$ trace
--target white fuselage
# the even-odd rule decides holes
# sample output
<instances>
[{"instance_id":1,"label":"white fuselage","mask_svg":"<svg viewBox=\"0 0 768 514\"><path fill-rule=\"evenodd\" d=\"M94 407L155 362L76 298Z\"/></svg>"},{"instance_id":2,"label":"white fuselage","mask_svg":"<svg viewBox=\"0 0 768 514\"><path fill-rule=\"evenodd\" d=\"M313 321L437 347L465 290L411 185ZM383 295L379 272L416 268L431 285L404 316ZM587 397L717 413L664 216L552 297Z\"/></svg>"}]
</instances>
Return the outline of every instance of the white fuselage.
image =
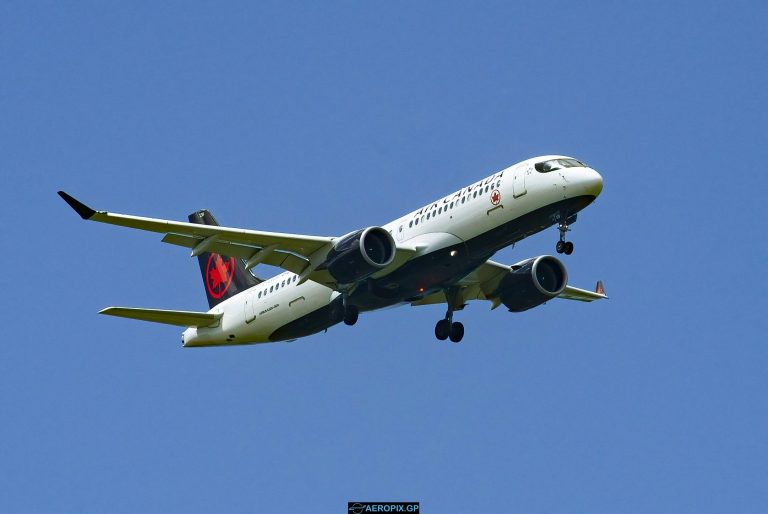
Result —
<instances>
[{"instance_id":1,"label":"white fuselage","mask_svg":"<svg viewBox=\"0 0 768 514\"><path fill-rule=\"evenodd\" d=\"M565 156L544 156L520 162L382 226L391 233L397 245L416 249L418 255L424 255L477 237L502 225L541 208L566 199L587 195L597 196L602 189L602 179L596 171L588 167L572 167L543 173L534 169L534 163ZM341 293L311 280L302 283L296 273L284 272L224 301L208 312L223 314L218 325L205 328L189 328L182 335L183 346L203 346L270 342L269 337L276 329L330 304Z\"/></svg>"}]
</instances>

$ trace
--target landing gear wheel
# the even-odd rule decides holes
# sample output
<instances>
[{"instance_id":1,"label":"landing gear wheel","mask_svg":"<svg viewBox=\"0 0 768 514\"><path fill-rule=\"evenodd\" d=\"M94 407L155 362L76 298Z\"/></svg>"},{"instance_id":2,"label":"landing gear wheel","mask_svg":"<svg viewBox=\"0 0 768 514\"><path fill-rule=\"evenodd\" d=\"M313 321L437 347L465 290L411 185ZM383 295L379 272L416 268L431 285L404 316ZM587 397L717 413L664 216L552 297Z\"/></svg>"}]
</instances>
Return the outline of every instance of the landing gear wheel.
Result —
<instances>
[{"instance_id":1,"label":"landing gear wheel","mask_svg":"<svg viewBox=\"0 0 768 514\"><path fill-rule=\"evenodd\" d=\"M562 254L565 250L566 245L565 241L561 241L558 241L556 245L556 252L560 254Z\"/></svg>"},{"instance_id":2,"label":"landing gear wheel","mask_svg":"<svg viewBox=\"0 0 768 514\"><path fill-rule=\"evenodd\" d=\"M344 317L344 307L340 303L336 303L331 306L330 317L333 323L337 323L343 321Z\"/></svg>"},{"instance_id":3,"label":"landing gear wheel","mask_svg":"<svg viewBox=\"0 0 768 514\"><path fill-rule=\"evenodd\" d=\"M449 336L452 331L451 328L451 322L447 319L442 319L438 321L435 327L435 335L438 340L446 340Z\"/></svg>"},{"instance_id":4,"label":"landing gear wheel","mask_svg":"<svg viewBox=\"0 0 768 514\"><path fill-rule=\"evenodd\" d=\"M356 306L352 305L347 305L347 306L344 312L344 316L343 320L346 325L350 326L355 325L357 321L359 316L359 310Z\"/></svg>"},{"instance_id":5,"label":"landing gear wheel","mask_svg":"<svg viewBox=\"0 0 768 514\"><path fill-rule=\"evenodd\" d=\"M458 322L455 322L450 325L450 340L455 343L457 343L461 341L464 335L464 327L462 323Z\"/></svg>"},{"instance_id":6,"label":"landing gear wheel","mask_svg":"<svg viewBox=\"0 0 768 514\"><path fill-rule=\"evenodd\" d=\"M571 242L565 242L563 252L567 255L571 255L574 249L574 244Z\"/></svg>"}]
</instances>

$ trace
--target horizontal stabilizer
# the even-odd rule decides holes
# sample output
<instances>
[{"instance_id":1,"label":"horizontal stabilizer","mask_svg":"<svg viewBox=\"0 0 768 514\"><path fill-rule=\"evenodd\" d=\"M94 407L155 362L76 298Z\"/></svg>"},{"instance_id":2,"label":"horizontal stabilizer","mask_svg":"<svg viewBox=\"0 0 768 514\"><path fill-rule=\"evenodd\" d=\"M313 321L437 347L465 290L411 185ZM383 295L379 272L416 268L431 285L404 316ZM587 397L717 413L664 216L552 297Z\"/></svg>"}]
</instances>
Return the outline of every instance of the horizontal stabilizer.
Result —
<instances>
[{"instance_id":1,"label":"horizontal stabilizer","mask_svg":"<svg viewBox=\"0 0 768 514\"><path fill-rule=\"evenodd\" d=\"M222 315L221 313L216 314L203 312L168 310L139 308L117 307L109 307L100 311L101 314L166 324L188 327L205 327L217 324Z\"/></svg>"}]
</instances>

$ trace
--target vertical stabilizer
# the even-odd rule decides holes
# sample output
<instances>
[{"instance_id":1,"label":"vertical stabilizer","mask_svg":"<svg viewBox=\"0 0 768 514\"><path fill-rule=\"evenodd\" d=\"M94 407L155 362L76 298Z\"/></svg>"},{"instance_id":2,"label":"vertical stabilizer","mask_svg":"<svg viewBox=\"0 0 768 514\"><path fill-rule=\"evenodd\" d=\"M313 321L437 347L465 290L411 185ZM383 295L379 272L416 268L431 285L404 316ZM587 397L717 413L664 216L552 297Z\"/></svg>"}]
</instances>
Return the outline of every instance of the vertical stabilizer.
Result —
<instances>
[{"instance_id":1,"label":"vertical stabilizer","mask_svg":"<svg viewBox=\"0 0 768 514\"><path fill-rule=\"evenodd\" d=\"M208 252L199 255L198 260L210 309L225 300L260 283L259 279L255 277L246 269L241 259ZM192 223L217 226L219 225L213 215L207 210L199 210L189 215L188 219Z\"/></svg>"}]
</instances>

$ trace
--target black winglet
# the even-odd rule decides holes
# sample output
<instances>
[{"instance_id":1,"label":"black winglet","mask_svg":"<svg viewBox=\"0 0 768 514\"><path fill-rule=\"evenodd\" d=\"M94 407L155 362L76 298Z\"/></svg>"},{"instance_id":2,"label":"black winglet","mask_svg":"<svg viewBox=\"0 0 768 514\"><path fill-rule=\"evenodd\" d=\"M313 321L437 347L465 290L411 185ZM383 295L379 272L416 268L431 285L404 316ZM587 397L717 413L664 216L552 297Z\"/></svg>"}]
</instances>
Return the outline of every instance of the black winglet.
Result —
<instances>
[{"instance_id":1,"label":"black winglet","mask_svg":"<svg viewBox=\"0 0 768 514\"><path fill-rule=\"evenodd\" d=\"M71 207L85 220L90 219L96 212L96 211L85 205L63 191L58 191L58 195L62 197L67 203Z\"/></svg>"}]
</instances>

